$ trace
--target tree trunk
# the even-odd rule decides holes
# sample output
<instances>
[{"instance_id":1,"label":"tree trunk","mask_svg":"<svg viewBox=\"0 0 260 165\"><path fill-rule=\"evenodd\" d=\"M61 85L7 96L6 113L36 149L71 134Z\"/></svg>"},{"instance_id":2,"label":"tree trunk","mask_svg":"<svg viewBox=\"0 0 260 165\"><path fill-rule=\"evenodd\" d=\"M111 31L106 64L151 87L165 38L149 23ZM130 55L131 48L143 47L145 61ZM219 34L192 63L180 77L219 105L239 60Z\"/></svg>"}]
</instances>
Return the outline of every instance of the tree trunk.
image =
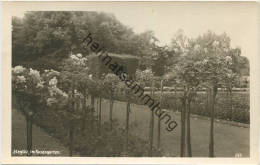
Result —
<instances>
[{"instance_id":1,"label":"tree trunk","mask_svg":"<svg viewBox=\"0 0 260 165\"><path fill-rule=\"evenodd\" d=\"M100 132L101 126L101 116L102 108L101 110L102 103L102 99L103 98L99 97L99 107L98 120L98 129Z\"/></svg>"},{"instance_id":2,"label":"tree trunk","mask_svg":"<svg viewBox=\"0 0 260 165\"><path fill-rule=\"evenodd\" d=\"M209 96L210 92L207 88L205 92L206 92L206 101L205 112L209 111ZM202 113L201 115L203 115Z\"/></svg>"},{"instance_id":3,"label":"tree trunk","mask_svg":"<svg viewBox=\"0 0 260 165\"><path fill-rule=\"evenodd\" d=\"M192 157L191 141L190 124L190 112L191 108L190 103L191 105L191 100L188 100L188 106L187 111L188 109L187 114L187 139L186 144L187 142L187 148L188 156L191 157Z\"/></svg>"},{"instance_id":4,"label":"tree trunk","mask_svg":"<svg viewBox=\"0 0 260 165\"><path fill-rule=\"evenodd\" d=\"M87 113L86 98L85 94L82 102L83 113L82 118L82 120L81 133L84 134L85 128L86 119Z\"/></svg>"},{"instance_id":5,"label":"tree trunk","mask_svg":"<svg viewBox=\"0 0 260 165\"><path fill-rule=\"evenodd\" d=\"M185 129L186 125L185 127L186 119L186 98L183 98L182 103L181 118L181 143L180 156L183 157L185 156Z\"/></svg>"},{"instance_id":6,"label":"tree trunk","mask_svg":"<svg viewBox=\"0 0 260 165\"><path fill-rule=\"evenodd\" d=\"M91 99L90 112L90 124L91 130L93 130L94 124L94 111L95 99L93 95L91 95Z\"/></svg>"},{"instance_id":7,"label":"tree trunk","mask_svg":"<svg viewBox=\"0 0 260 165\"><path fill-rule=\"evenodd\" d=\"M69 138L69 142L70 146L69 144L69 150L70 152L69 153L71 157L73 154L73 140L74 128L73 119L70 123Z\"/></svg>"},{"instance_id":8,"label":"tree trunk","mask_svg":"<svg viewBox=\"0 0 260 165\"><path fill-rule=\"evenodd\" d=\"M174 106L175 110L179 111L178 110L178 106L177 103L178 105L177 100L177 90L175 85L174 90L174 94L176 99L174 101Z\"/></svg>"},{"instance_id":9,"label":"tree trunk","mask_svg":"<svg viewBox=\"0 0 260 165\"><path fill-rule=\"evenodd\" d=\"M114 129L113 128L113 121L112 117L113 113L113 101L114 100L110 99L110 112L109 110L110 114L109 112L110 126L110 130Z\"/></svg>"},{"instance_id":10,"label":"tree trunk","mask_svg":"<svg viewBox=\"0 0 260 165\"><path fill-rule=\"evenodd\" d=\"M233 107L232 96L232 88L231 88L229 93L230 97L229 95L230 99L230 109L231 117L231 121L233 118L233 113L234 115L233 111Z\"/></svg>"},{"instance_id":11,"label":"tree trunk","mask_svg":"<svg viewBox=\"0 0 260 165\"><path fill-rule=\"evenodd\" d=\"M149 112L151 113L150 122L150 137L149 135L150 139L149 138L150 145L149 156L152 156L153 154L153 143L154 129L154 113L153 111ZM152 99L154 95L154 81L152 81L151 94Z\"/></svg>"},{"instance_id":12,"label":"tree trunk","mask_svg":"<svg viewBox=\"0 0 260 165\"><path fill-rule=\"evenodd\" d=\"M70 120L69 135L69 153L70 151L69 155L72 156L73 152L73 141L74 131L74 127L73 116ZM73 115L73 114L75 107L74 95L74 91L72 87L71 103L71 106L69 110L72 115Z\"/></svg>"},{"instance_id":13,"label":"tree trunk","mask_svg":"<svg viewBox=\"0 0 260 165\"><path fill-rule=\"evenodd\" d=\"M130 104L131 103L127 102L126 113L126 129L125 127L126 131L126 150L128 146L129 134L129 118L130 108Z\"/></svg>"},{"instance_id":14,"label":"tree trunk","mask_svg":"<svg viewBox=\"0 0 260 165\"><path fill-rule=\"evenodd\" d=\"M214 157L214 123L215 107L215 100L217 92L217 87L213 87L212 91L210 91L211 97L211 115L210 130L209 148L209 157Z\"/></svg>"},{"instance_id":15,"label":"tree trunk","mask_svg":"<svg viewBox=\"0 0 260 165\"><path fill-rule=\"evenodd\" d=\"M160 143L161 139L160 141L161 137L161 123L160 116L158 116L158 124L157 128L158 126L157 139L157 149L161 148L160 147ZM160 101L161 106L162 104L163 90L163 79L161 82L161 88Z\"/></svg>"},{"instance_id":16,"label":"tree trunk","mask_svg":"<svg viewBox=\"0 0 260 165\"><path fill-rule=\"evenodd\" d=\"M26 121L27 135L27 156L32 156L32 121L31 116L27 115L26 117Z\"/></svg>"}]
</instances>

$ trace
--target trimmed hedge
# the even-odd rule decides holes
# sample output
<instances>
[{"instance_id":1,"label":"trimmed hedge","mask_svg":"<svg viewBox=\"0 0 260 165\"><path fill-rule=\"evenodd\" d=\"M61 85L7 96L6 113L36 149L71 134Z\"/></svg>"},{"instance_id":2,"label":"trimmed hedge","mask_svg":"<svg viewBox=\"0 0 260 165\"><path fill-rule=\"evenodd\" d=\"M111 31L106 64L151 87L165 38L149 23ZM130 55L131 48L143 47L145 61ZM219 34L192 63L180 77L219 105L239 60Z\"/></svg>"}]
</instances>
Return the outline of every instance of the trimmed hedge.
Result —
<instances>
[{"instance_id":1,"label":"trimmed hedge","mask_svg":"<svg viewBox=\"0 0 260 165\"><path fill-rule=\"evenodd\" d=\"M107 54L112 58L110 64L114 64L116 62L118 65L123 67L125 72L129 74L127 75L135 75L136 70L138 66L139 60L139 58L135 56L123 54L121 55L110 53ZM87 57L89 61L90 69L92 73L100 76L101 74L106 73L104 74L111 73L113 72L109 69L108 70L108 65L105 65L98 56L99 55L94 54L87 56ZM103 62L107 62L109 60L107 60ZM106 56L104 55L103 55L104 57Z\"/></svg>"},{"instance_id":2,"label":"trimmed hedge","mask_svg":"<svg viewBox=\"0 0 260 165\"><path fill-rule=\"evenodd\" d=\"M249 96L250 96L248 92L233 92L232 99L232 108L231 110L231 105L230 98L227 93L228 92L218 92L216 100L215 117L215 118L220 119L239 122L249 124L250 122L250 105ZM193 114L210 117L210 110L207 108L209 103L207 103L207 97L205 92L198 92L198 94L196 98L191 104L191 113ZM166 109L168 109L174 111L181 111L182 105L180 100L179 97L181 94L181 92L172 92L170 93L164 93L161 104L161 108ZM134 103L143 105L144 103L136 96L134 100L131 101ZM159 96L160 96L159 92L156 92L155 95L154 99L159 102ZM121 101L125 101L122 96L118 95L116 96L117 100ZM147 92L148 95L151 92Z\"/></svg>"}]
</instances>

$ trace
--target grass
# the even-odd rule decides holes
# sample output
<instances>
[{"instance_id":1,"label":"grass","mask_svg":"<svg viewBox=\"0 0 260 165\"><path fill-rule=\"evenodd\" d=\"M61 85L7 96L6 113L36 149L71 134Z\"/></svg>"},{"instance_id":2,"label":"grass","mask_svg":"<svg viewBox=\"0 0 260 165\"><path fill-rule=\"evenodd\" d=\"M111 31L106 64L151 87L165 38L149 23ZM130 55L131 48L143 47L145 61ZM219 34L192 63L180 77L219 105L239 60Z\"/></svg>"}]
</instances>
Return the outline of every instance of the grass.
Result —
<instances>
[{"instance_id":1,"label":"grass","mask_svg":"<svg viewBox=\"0 0 260 165\"><path fill-rule=\"evenodd\" d=\"M54 110L49 109L44 111L39 114L35 123L45 130L49 135L42 132L43 130L38 127L34 128L33 133L37 135L33 137L33 145L38 149L44 148L47 150L64 150L64 148L52 138L47 138L50 135L57 138L64 146L68 146L68 131L65 126L69 124L67 119L57 115ZM243 157L249 157L249 128L245 128L219 122L215 122L215 157L234 157L236 153L241 153ZM129 155L136 156L144 155L140 151L146 150L148 142L150 114L150 109L146 106L134 104L131 104L130 121L130 129L132 145L143 146L140 148L133 148L134 154ZM210 121L205 119L193 117L191 119L191 130L192 152L194 157L207 157L208 155L209 131ZM161 125L161 143L162 155L165 156L178 157L180 152L180 114L172 110L167 111L179 125L171 132L166 131L167 125L163 123ZM26 136L25 121L21 119L20 115L16 113L12 113L12 120L13 124L12 131L12 148L24 148L26 143ZM115 101L113 111L113 120L118 122L116 129L124 130L126 115L126 103L124 102ZM74 138L74 145L80 147L79 151L83 156L87 156L91 153L87 152L89 146L82 143L82 140L88 139L90 136L88 133L84 136L79 136L80 132L79 126L75 128L77 133ZM118 135L118 133L112 134L109 133L102 137L109 137L106 139L99 139L104 144L110 143L115 144L110 147L116 147L116 150L120 151L119 145L115 145L117 142L124 143L124 134ZM102 100L102 118L103 128L109 123L109 102L106 100ZM154 139L154 148L157 144L156 138L157 136L157 119L155 116ZM97 154L103 154L108 156L109 151L105 151ZM97 113L97 105L95 102L96 111ZM95 143L92 147L95 149ZM244 99L243 95L240 99ZM110 148L108 144L106 148ZM93 138L95 141L97 138Z\"/></svg>"},{"instance_id":2,"label":"grass","mask_svg":"<svg viewBox=\"0 0 260 165\"><path fill-rule=\"evenodd\" d=\"M215 122L215 153L216 157L234 157L236 153L241 153L243 157L249 157L249 128L238 127L223 123ZM209 131L210 121L204 119L196 118L191 118L191 128L192 150L194 157L208 157ZM149 131L149 127L150 111L147 106L132 104L131 103L130 123L131 125L130 132L143 138L144 139L148 140ZM163 122L161 125L161 147L165 153L164 155L173 156L178 156L180 151L180 125L177 126L174 131L170 132L166 131L167 126ZM126 103L122 102L115 102L113 110L113 118L118 121L123 128L125 124L126 108ZM108 107L109 103L106 100L102 102L102 121L106 123L109 119L109 111ZM180 113L169 112L174 120L179 124L180 122ZM157 127L157 118L155 118L154 144L156 147Z\"/></svg>"},{"instance_id":3,"label":"grass","mask_svg":"<svg viewBox=\"0 0 260 165\"><path fill-rule=\"evenodd\" d=\"M40 154L33 154L33 156L68 156L69 154L68 149L61 144L58 140L52 137L48 134L42 129L38 127L34 124L33 127L33 140L32 142L33 146L33 150L46 151L58 151L61 153L57 154L44 155ZM17 150L26 150L27 143L26 140L26 123L25 118L21 112L20 112L13 108L12 113L12 151ZM26 156L26 154L20 155L16 154L12 154L12 156Z\"/></svg>"}]
</instances>

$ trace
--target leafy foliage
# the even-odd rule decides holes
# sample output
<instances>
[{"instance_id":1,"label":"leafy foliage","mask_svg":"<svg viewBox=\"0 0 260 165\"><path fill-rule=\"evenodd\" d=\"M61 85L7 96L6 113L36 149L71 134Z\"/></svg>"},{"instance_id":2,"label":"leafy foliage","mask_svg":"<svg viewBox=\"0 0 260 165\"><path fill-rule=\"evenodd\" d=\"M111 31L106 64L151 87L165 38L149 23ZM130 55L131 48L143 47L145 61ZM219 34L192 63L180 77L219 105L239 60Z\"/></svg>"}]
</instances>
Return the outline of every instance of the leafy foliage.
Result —
<instances>
[{"instance_id":1,"label":"leafy foliage","mask_svg":"<svg viewBox=\"0 0 260 165\"><path fill-rule=\"evenodd\" d=\"M117 20L114 15L100 12L72 12L62 11L58 12L46 11L42 12L38 10L33 12L27 12L23 19L14 17L12 21L13 28L12 37L13 66L18 65L22 65L35 68L40 70L49 69L58 69L57 64L58 63L70 55L81 53L85 56L90 54L91 50L85 48L81 41L90 33L94 40L106 50L111 53L126 54L131 54L137 56L144 56L150 54L150 47L153 41L151 40L156 40L152 32L144 32L139 35L135 34L132 30ZM31 61L35 61L32 64Z\"/></svg>"}]
</instances>

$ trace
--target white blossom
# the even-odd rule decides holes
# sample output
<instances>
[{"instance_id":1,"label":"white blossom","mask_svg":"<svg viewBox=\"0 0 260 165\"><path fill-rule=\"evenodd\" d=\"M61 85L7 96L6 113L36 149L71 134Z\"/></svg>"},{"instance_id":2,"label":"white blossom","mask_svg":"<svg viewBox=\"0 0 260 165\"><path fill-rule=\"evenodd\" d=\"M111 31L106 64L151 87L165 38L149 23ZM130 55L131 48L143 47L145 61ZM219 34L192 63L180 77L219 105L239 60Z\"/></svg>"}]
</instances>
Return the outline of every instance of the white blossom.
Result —
<instances>
[{"instance_id":1,"label":"white blossom","mask_svg":"<svg viewBox=\"0 0 260 165\"><path fill-rule=\"evenodd\" d=\"M52 86L56 86L58 81L57 81L56 77L54 77L49 81L49 85Z\"/></svg>"},{"instance_id":2,"label":"white blossom","mask_svg":"<svg viewBox=\"0 0 260 165\"><path fill-rule=\"evenodd\" d=\"M71 55L70 58L74 60L78 60L79 58L75 55Z\"/></svg>"},{"instance_id":3,"label":"white blossom","mask_svg":"<svg viewBox=\"0 0 260 165\"><path fill-rule=\"evenodd\" d=\"M165 77L166 80L169 80L169 76L170 78L169 74L166 74Z\"/></svg>"},{"instance_id":4,"label":"white blossom","mask_svg":"<svg viewBox=\"0 0 260 165\"><path fill-rule=\"evenodd\" d=\"M79 58L82 58L82 54L80 53L79 52L76 56Z\"/></svg>"},{"instance_id":5,"label":"white blossom","mask_svg":"<svg viewBox=\"0 0 260 165\"><path fill-rule=\"evenodd\" d=\"M67 95L64 91L62 94L63 97L68 98L68 93Z\"/></svg>"},{"instance_id":6,"label":"white blossom","mask_svg":"<svg viewBox=\"0 0 260 165\"><path fill-rule=\"evenodd\" d=\"M39 80L41 79L39 71L35 70L34 71L31 67L30 70L29 75L36 79L37 81L41 81Z\"/></svg>"},{"instance_id":7,"label":"white blossom","mask_svg":"<svg viewBox=\"0 0 260 165\"><path fill-rule=\"evenodd\" d=\"M225 57L226 61L232 61L232 58L229 56L227 56Z\"/></svg>"},{"instance_id":8,"label":"white blossom","mask_svg":"<svg viewBox=\"0 0 260 165\"><path fill-rule=\"evenodd\" d=\"M50 72L57 74L59 74L61 73L55 70L51 69Z\"/></svg>"},{"instance_id":9,"label":"white blossom","mask_svg":"<svg viewBox=\"0 0 260 165\"><path fill-rule=\"evenodd\" d=\"M17 83L25 83L26 82L26 78L23 76L17 76Z\"/></svg>"},{"instance_id":10,"label":"white blossom","mask_svg":"<svg viewBox=\"0 0 260 165\"><path fill-rule=\"evenodd\" d=\"M58 101L54 98L48 98L47 101L47 105L50 106Z\"/></svg>"},{"instance_id":11,"label":"white blossom","mask_svg":"<svg viewBox=\"0 0 260 165\"><path fill-rule=\"evenodd\" d=\"M83 95L79 92L76 90L74 90L74 96L77 98L83 98Z\"/></svg>"},{"instance_id":12,"label":"white blossom","mask_svg":"<svg viewBox=\"0 0 260 165\"><path fill-rule=\"evenodd\" d=\"M145 73L152 74L152 70L151 69L148 69L144 70Z\"/></svg>"},{"instance_id":13,"label":"white blossom","mask_svg":"<svg viewBox=\"0 0 260 165\"><path fill-rule=\"evenodd\" d=\"M208 59L204 59L202 62L203 64L207 64L208 63Z\"/></svg>"},{"instance_id":14,"label":"white blossom","mask_svg":"<svg viewBox=\"0 0 260 165\"><path fill-rule=\"evenodd\" d=\"M213 44L214 47L217 47L219 45L219 41L214 41Z\"/></svg>"},{"instance_id":15,"label":"white blossom","mask_svg":"<svg viewBox=\"0 0 260 165\"><path fill-rule=\"evenodd\" d=\"M232 57L228 56L227 57L226 55L225 60L228 64L232 64Z\"/></svg>"},{"instance_id":16,"label":"white blossom","mask_svg":"<svg viewBox=\"0 0 260 165\"><path fill-rule=\"evenodd\" d=\"M41 81L37 83L36 88L43 88L44 86L43 85L43 81Z\"/></svg>"},{"instance_id":17,"label":"white blossom","mask_svg":"<svg viewBox=\"0 0 260 165\"><path fill-rule=\"evenodd\" d=\"M21 73L27 69L22 66L16 66L12 69L13 71L13 72L17 74L20 73Z\"/></svg>"},{"instance_id":18,"label":"white blossom","mask_svg":"<svg viewBox=\"0 0 260 165\"><path fill-rule=\"evenodd\" d=\"M61 96L66 98L69 96L67 94L57 87L55 86L51 86L53 87L49 87L49 92L51 97L57 96Z\"/></svg>"}]
</instances>

